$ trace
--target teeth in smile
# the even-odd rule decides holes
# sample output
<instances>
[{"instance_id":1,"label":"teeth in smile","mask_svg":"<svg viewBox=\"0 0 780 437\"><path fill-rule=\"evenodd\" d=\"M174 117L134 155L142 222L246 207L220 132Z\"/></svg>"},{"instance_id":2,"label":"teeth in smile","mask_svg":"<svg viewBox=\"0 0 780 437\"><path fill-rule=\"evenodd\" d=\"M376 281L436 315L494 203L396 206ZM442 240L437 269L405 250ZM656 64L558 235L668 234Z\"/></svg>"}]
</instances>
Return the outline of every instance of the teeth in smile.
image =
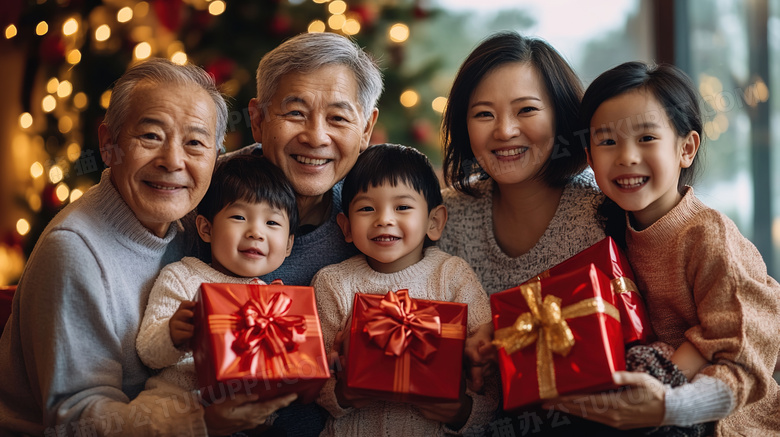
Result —
<instances>
[{"instance_id":1,"label":"teeth in smile","mask_svg":"<svg viewBox=\"0 0 780 437\"><path fill-rule=\"evenodd\" d=\"M510 156L514 156L522 153L526 151L528 147L519 147L521 148L512 149L498 150L494 151L495 154L499 156L503 156L505 157Z\"/></svg>"},{"instance_id":2,"label":"teeth in smile","mask_svg":"<svg viewBox=\"0 0 780 437\"><path fill-rule=\"evenodd\" d=\"M616 180L616 183L620 186L624 188L635 188L640 186L646 182L650 178L646 177L631 177L629 178L621 178Z\"/></svg>"},{"instance_id":3,"label":"teeth in smile","mask_svg":"<svg viewBox=\"0 0 780 437\"><path fill-rule=\"evenodd\" d=\"M388 237L382 236L384 237L377 237L372 240L382 242L387 242L394 241L400 239L397 237L392 237L386 236Z\"/></svg>"},{"instance_id":4,"label":"teeth in smile","mask_svg":"<svg viewBox=\"0 0 780 437\"><path fill-rule=\"evenodd\" d=\"M309 165L322 165L328 162L328 159L317 159L305 157L296 154L295 158L298 162Z\"/></svg>"},{"instance_id":5,"label":"teeth in smile","mask_svg":"<svg viewBox=\"0 0 780 437\"><path fill-rule=\"evenodd\" d=\"M147 182L148 185L153 188L161 190L175 190L179 188L180 187L172 186L163 186L155 184L151 182Z\"/></svg>"}]
</instances>

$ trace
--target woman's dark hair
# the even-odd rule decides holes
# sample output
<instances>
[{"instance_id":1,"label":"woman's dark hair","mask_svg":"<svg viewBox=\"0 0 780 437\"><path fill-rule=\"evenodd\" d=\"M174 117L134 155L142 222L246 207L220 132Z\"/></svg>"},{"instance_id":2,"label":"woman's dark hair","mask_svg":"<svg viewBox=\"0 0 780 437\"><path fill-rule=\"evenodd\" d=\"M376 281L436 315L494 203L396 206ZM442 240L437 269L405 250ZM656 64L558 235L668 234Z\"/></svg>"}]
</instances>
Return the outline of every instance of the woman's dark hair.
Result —
<instances>
[{"instance_id":1,"label":"woman's dark hair","mask_svg":"<svg viewBox=\"0 0 780 437\"><path fill-rule=\"evenodd\" d=\"M685 137L692 131L697 131L703 143L703 127L697 90L690 78L681 70L673 65L665 64L653 65L640 62L626 62L601 74L592 82L583 96L580 114L580 128L589 132L592 117L602 103L610 99L635 90L642 90L651 93L661 105L678 136ZM625 240L625 212L614 202L607 197L598 210L606 233L623 245ZM678 185L678 190L693 183L697 171L696 158L689 167L681 169ZM590 151L590 134L585 146Z\"/></svg>"},{"instance_id":2,"label":"woman's dark hair","mask_svg":"<svg viewBox=\"0 0 780 437\"><path fill-rule=\"evenodd\" d=\"M367 191L369 187L376 187L386 183L396 186L402 183L406 183L423 196L427 202L428 212L443 203L439 181L435 172L428 158L424 154L413 148L395 144L381 144L372 146L360 154L354 166L344 180L342 191L342 210L345 215L349 216L349 205L358 193Z\"/></svg>"},{"instance_id":3,"label":"woman's dark hair","mask_svg":"<svg viewBox=\"0 0 780 437\"><path fill-rule=\"evenodd\" d=\"M472 185L474 173L479 171L471 146L467 126L468 103L474 90L488 73L508 63L522 63L532 66L542 79L554 110L555 140L553 152L537 176L551 186L562 186L586 167L586 156L576 132L578 110L583 91L579 78L559 53L545 41L522 36L515 32L499 32L489 37L473 50L461 67L452 85L442 124L442 135L444 147L444 180L459 191L474 196L479 195Z\"/></svg>"},{"instance_id":4,"label":"woman's dark hair","mask_svg":"<svg viewBox=\"0 0 780 437\"><path fill-rule=\"evenodd\" d=\"M230 157L220 161L215 171L210 185L204 197L198 205L197 212L212 223L216 214L229 205L240 200L250 203L268 202L273 208L278 208L286 213L290 224L290 233L293 234L298 224L298 217L297 204L294 190L282 171L263 157L249 154Z\"/></svg>"}]
</instances>

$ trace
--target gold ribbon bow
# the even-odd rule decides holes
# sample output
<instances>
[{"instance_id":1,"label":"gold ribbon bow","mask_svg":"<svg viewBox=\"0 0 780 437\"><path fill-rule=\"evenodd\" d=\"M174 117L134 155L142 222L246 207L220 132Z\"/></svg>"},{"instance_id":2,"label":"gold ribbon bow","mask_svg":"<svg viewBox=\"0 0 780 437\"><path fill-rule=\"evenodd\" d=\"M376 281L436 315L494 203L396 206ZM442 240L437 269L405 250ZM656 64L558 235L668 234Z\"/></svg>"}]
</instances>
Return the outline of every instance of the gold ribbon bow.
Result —
<instances>
[{"instance_id":1,"label":"gold ribbon bow","mask_svg":"<svg viewBox=\"0 0 780 437\"><path fill-rule=\"evenodd\" d=\"M540 281L534 281L520 286L520 291L529 308L529 312L519 315L512 326L499 329L495 331L493 343L498 347L504 349L507 354L512 354L536 342L537 371L540 399L556 398L558 394L553 361L553 352L566 357L575 343L573 334L566 320L598 313L604 313L619 321L620 317L618 310L615 306L599 297L589 298L561 308L561 299L555 296L549 295L542 299Z\"/></svg>"}]
</instances>

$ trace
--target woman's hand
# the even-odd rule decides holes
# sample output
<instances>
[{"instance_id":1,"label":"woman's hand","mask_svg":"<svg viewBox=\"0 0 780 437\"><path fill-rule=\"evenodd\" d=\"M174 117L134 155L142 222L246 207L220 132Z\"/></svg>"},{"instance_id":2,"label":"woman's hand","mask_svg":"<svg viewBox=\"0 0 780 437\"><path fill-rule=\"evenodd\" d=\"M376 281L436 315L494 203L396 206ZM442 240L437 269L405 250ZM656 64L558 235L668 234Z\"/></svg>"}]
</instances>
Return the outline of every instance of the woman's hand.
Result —
<instances>
[{"instance_id":1,"label":"woman's hand","mask_svg":"<svg viewBox=\"0 0 780 437\"><path fill-rule=\"evenodd\" d=\"M240 393L230 396L205 408L205 419L209 435L229 435L236 432L255 428L264 423L271 414L280 409L287 406L297 398L297 394L293 393L264 402L256 402L259 396L255 394L248 395Z\"/></svg>"},{"instance_id":2,"label":"woman's hand","mask_svg":"<svg viewBox=\"0 0 780 437\"><path fill-rule=\"evenodd\" d=\"M487 323L482 325L470 336L466 339L464 349L464 355L468 378L467 379L469 389L477 393L482 391L484 384L484 379L494 372L495 364L497 360L497 351L495 347L492 343L493 335L493 328L491 323Z\"/></svg>"},{"instance_id":3,"label":"woman's hand","mask_svg":"<svg viewBox=\"0 0 780 437\"><path fill-rule=\"evenodd\" d=\"M623 430L646 427L655 427L661 425L665 414L665 388L662 383L648 374L639 372L614 372L613 377L614 382L622 387L612 392L606 392L590 395L580 395L564 396L547 402L542 406L547 409L556 408L577 416Z\"/></svg>"}]
</instances>

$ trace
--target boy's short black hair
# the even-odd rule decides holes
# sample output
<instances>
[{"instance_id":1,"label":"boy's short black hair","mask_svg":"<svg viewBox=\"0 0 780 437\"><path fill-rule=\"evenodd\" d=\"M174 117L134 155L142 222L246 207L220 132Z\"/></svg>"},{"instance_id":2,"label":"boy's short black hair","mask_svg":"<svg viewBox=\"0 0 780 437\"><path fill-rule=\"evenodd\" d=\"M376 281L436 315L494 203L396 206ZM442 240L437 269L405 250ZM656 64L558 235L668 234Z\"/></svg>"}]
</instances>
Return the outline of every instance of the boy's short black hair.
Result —
<instances>
[{"instance_id":1,"label":"boy's short black hair","mask_svg":"<svg viewBox=\"0 0 780 437\"><path fill-rule=\"evenodd\" d=\"M298 223L298 215L296 197L293 188L282 171L262 156L246 154L231 157L219 162L214 172L211 183L204 197L197 207L197 213L212 222L216 214L227 206L239 200L251 203L268 202L273 208L278 208L286 213L290 224L290 234L294 233Z\"/></svg>"},{"instance_id":2,"label":"boy's short black hair","mask_svg":"<svg viewBox=\"0 0 780 437\"><path fill-rule=\"evenodd\" d=\"M443 203L439 180L428 158L424 154L413 148L395 144L381 144L370 147L359 156L354 166L345 178L342 191L342 210L348 217L350 203L358 193L367 191L369 187L376 187L386 183L396 186L400 183L406 183L423 196L427 202L428 212Z\"/></svg>"}]
</instances>

